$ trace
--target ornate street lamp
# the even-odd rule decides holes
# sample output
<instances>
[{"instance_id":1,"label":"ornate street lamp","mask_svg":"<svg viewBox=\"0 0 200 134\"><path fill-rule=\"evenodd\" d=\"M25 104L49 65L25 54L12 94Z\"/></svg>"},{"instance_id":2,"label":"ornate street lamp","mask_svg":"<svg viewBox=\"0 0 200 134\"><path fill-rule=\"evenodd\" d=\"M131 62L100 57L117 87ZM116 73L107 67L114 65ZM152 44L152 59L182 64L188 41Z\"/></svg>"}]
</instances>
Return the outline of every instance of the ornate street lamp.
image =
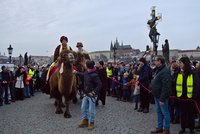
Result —
<instances>
[{"instance_id":1,"label":"ornate street lamp","mask_svg":"<svg viewBox=\"0 0 200 134\"><path fill-rule=\"evenodd\" d=\"M19 60L21 66L22 59L22 55L20 53Z\"/></svg>"},{"instance_id":2,"label":"ornate street lamp","mask_svg":"<svg viewBox=\"0 0 200 134\"><path fill-rule=\"evenodd\" d=\"M116 52L117 48L116 45L114 45L113 50L114 63L116 63Z\"/></svg>"},{"instance_id":3,"label":"ornate street lamp","mask_svg":"<svg viewBox=\"0 0 200 134\"><path fill-rule=\"evenodd\" d=\"M8 50L9 58L9 63L11 63L11 61L12 53L13 49L11 45L6 49Z\"/></svg>"}]
</instances>

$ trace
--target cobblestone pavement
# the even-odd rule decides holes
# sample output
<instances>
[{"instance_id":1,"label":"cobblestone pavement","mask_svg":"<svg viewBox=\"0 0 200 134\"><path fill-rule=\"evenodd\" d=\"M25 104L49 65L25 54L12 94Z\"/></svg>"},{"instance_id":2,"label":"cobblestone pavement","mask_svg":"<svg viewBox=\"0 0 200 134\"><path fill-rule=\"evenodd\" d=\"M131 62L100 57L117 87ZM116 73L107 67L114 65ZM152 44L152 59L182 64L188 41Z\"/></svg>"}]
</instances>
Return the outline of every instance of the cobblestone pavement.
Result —
<instances>
[{"instance_id":1,"label":"cobblestone pavement","mask_svg":"<svg viewBox=\"0 0 200 134\"><path fill-rule=\"evenodd\" d=\"M30 98L23 101L18 101L10 105L5 105L0 108L0 134L85 134L89 133L94 134L149 134L152 129L156 127L156 115L153 104L150 109L150 113L146 114L140 113L134 111L134 104L127 102L116 101L117 98L107 97L107 102L105 106L99 105L97 108L97 114L95 126L95 129L89 131L85 128L78 128L77 126L81 120L81 116L80 107L81 103L79 100L78 104L70 104L70 110L73 118L67 119L62 115L56 115L54 105L53 106L54 99L49 99L49 96L41 93L36 93L35 97ZM177 134L179 129L179 125L171 125L171 134Z\"/></svg>"}]
</instances>

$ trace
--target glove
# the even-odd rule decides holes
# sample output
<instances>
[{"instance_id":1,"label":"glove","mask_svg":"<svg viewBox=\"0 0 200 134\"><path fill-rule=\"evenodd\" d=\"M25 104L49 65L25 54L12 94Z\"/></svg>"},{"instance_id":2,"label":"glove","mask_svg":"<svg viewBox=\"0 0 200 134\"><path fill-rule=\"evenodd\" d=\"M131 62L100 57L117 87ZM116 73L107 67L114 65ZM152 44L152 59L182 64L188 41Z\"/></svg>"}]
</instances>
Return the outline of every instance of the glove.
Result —
<instances>
[{"instance_id":1,"label":"glove","mask_svg":"<svg viewBox=\"0 0 200 134\"><path fill-rule=\"evenodd\" d=\"M93 91L87 94L92 97L95 96L95 92Z\"/></svg>"}]
</instances>

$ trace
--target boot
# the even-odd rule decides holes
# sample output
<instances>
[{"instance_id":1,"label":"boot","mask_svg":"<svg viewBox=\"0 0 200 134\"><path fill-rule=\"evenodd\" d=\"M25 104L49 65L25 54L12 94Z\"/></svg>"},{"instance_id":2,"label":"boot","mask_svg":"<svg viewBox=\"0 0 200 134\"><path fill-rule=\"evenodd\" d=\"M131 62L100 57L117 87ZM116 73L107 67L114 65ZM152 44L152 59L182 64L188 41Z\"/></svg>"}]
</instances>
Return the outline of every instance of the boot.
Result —
<instances>
[{"instance_id":1,"label":"boot","mask_svg":"<svg viewBox=\"0 0 200 134\"><path fill-rule=\"evenodd\" d=\"M94 122L90 122L89 127L88 125L88 130L90 130L94 129Z\"/></svg>"},{"instance_id":2,"label":"boot","mask_svg":"<svg viewBox=\"0 0 200 134\"><path fill-rule=\"evenodd\" d=\"M196 131L199 132L200 132L200 126L199 124L196 128L195 126Z\"/></svg>"},{"instance_id":3,"label":"boot","mask_svg":"<svg viewBox=\"0 0 200 134\"><path fill-rule=\"evenodd\" d=\"M181 129L178 134L183 134L185 131L185 129Z\"/></svg>"},{"instance_id":4,"label":"boot","mask_svg":"<svg viewBox=\"0 0 200 134\"><path fill-rule=\"evenodd\" d=\"M177 118L171 123L174 124L179 124L180 122L181 121Z\"/></svg>"},{"instance_id":5,"label":"boot","mask_svg":"<svg viewBox=\"0 0 200 134\"><path fill-rule=\"evenodd\" d=\"M192 129L190 129L190 134L195 134L194 130Z\"/></svg>"},{"instance_id":6,"label":"boot","mask_svg":"<svg viewBox=\"0 0 200 134\"><path fill-rule=\"evenodd\" d=\"M149 113L149 110L146 108L144 108L143 113Z\"/></svg>"},{"instance_id":7,"label":"boot","mask_svg":"<svg viewBox=\"0 0 200 134\"><path fill-rule=\"evenodd\" d=\"M102 101L102 105L105 105L105 101Z\"/></svg>"},{"instance_id":8,"label":"boot","mask_svg":"<svg viewBox=\"0 0 200 134\"><path fill-rule=\"evenodd\" d=\"M170 133L169 129L164 129L162 133L163 134L170 134Z\"/></svg>"},{"instance_id":9,"label":"boot","mask_svg":"<svg viewBox=\"0 0 200 134\"><path fill-rule=\"evenodd\" d=\"M151 134L153 134L162 133L163 131L163 129L156 128L155 130L151 131Z\"/></svg>"},{"instance_id":10,"label":"boot","mask_svg":"<svg viewBox=\"0 0 200 134\"><path fill-rule=\"evenodd\" d=\"M137 110L138 108L138 104L136 102L134 110Z\"/></svg>"},{"instance_id":11,"label":"boot","mask_svg":"<svg viewBox=\"0 0 200 134\"><path fill-rule=\"evenodd\" d=\"M136 111L139 112L143 112L144 109L141 107Z\"/></svg>"},{"instance_id":12,"label":"boot","mask_svg":"<svg viewBox=\"0 0 200 134\"><path fill-rule=\"evenodd\" d=\"M96 106L100 105L99 104L97 100L96 102Z\"/></svg>"},{"instance_id":13,"label":"boot","mask_svg":"<svg viewBox=\"0 0 200 134\"><path fill-rule=\"evenodd\" d=\"M79 125L77 125L81 128L88 127L88 119L83 119Z\"/></svg>"}]
</instances>

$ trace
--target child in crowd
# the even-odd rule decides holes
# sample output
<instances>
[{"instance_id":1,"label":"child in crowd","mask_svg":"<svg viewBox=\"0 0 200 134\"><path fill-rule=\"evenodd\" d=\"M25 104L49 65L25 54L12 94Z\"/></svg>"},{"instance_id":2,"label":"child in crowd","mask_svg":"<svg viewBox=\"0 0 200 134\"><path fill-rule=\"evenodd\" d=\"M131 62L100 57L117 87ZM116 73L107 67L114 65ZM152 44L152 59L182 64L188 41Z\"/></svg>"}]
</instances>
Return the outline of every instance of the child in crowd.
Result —
<instances>
[{"instance_id":1,"label":"child in crowd","mask_svg":"<svg viewBox=\"0 0 200 134\"><path fill-rule=\"evenodd\" d=\"M124 102L129 101L130 95L129 89L130 87L130 82L129 84L130 80L128 76L129 75L126 71L123 75L122 81L123 85L123 100Z\"/></svg>"},{"instance_id":2,"label":"child in crowd","mask_svg":"<svg viewBox=\"0 0 200 134\"><path fill-rule=\"evenodd\" d=\"M137 82L136 78L137 74L136 76L134 73L133 78L130 82L131 92L130 101L133 102L134 97L134 93L136 82Z\"/></svg>"}]
</instances>

